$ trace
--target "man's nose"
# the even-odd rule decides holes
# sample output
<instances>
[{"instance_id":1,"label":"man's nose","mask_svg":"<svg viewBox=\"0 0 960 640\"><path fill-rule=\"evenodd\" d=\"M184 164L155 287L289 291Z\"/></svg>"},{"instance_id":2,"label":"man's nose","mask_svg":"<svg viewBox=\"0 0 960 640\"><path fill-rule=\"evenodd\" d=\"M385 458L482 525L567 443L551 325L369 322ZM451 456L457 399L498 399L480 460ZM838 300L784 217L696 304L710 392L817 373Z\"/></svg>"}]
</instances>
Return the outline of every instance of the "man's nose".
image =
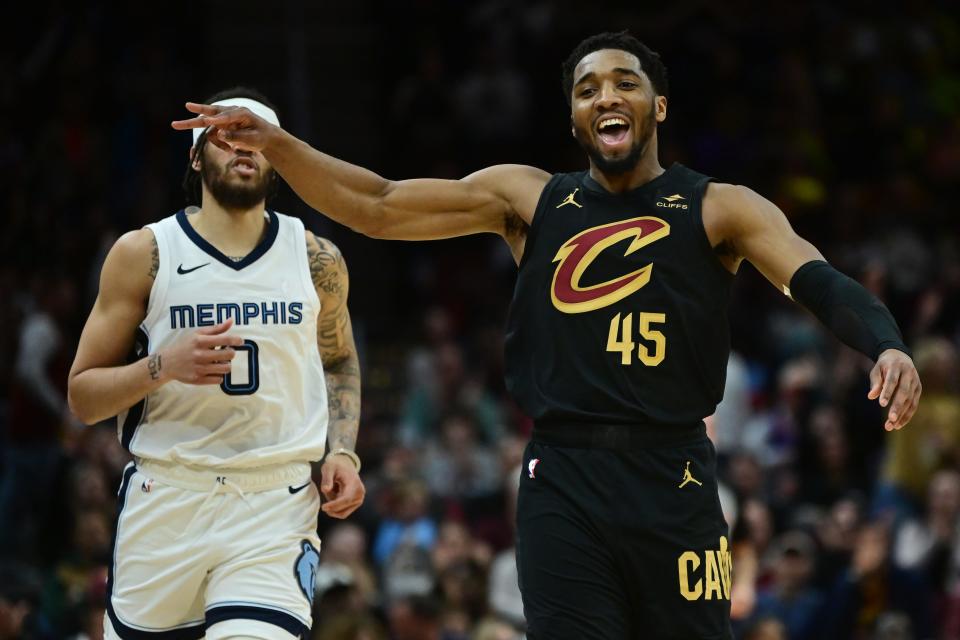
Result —
<instances>
[{"instance_id":1,"label":"man's nose","mask_svg":"<svg viewBox=\"0 0 960 640\"><path fill-rule=\"evenodd\" d=\"M597 106L602 109L609 109L620 105L624 102L621 97L612 84L606 84L601 87L596 103Z\"/></svg>"}]
</instances>

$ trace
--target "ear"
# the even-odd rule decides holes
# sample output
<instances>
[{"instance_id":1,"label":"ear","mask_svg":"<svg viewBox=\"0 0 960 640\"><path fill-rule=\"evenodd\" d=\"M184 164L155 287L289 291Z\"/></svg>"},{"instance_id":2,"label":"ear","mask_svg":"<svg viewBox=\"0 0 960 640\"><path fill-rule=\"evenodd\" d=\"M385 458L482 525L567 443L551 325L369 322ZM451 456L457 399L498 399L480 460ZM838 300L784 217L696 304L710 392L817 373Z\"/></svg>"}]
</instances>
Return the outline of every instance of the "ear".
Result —
<instances>
[{"instance_id":1,"label":"ear","mask_svg":"<svg viewBox=\"0 0 960 640\"><path fill-rule=\"evenodd\" d=\"M574 123L572 114L571 113L570 122L570 128L571 134L574 139L576 139L576 132L575 125Z\"/></svg>"},{"instance_id":2,"label":"ear","mask_svg":"<svg viewBox=\"0 0 960 640\"><path fill-rule=\"evenodd\" d=\"M667 100L666 96L656 96L656 121L659 123L665 121L667 114Z\"/></svg>"},{"instance_id":3,"label":"ear","mask_svg":"<svg viewBox=\"0 0 960 640\"><path fill-rule=\"evenodd\" d=\"M192 146L188 152L188 158L190 161L191 168L195 171L199 172L201 170L200 161L200 154L196 152L197 148Z\"/></svg>"}]
</instances>

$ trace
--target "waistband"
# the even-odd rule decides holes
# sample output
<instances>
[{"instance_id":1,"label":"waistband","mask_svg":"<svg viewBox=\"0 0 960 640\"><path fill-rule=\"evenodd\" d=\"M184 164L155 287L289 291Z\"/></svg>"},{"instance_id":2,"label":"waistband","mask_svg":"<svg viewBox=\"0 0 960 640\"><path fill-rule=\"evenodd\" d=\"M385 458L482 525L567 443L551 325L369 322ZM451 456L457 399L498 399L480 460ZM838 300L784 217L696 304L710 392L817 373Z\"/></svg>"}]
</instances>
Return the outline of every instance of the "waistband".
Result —
<instances>
[{"instance_id":1,"label":"waistband","mask_svg":"<svg viewBox=\"0 0 960 640\"><path fill-rule=\"evenodd\" d=\"M311 465L306 462L300 462L240 469L207 469L155 460L136 458L136 466L140 472L165 484L186 490L201 491L209 491L214 484L229 482L245 492L256 492L272 490L305 483L311 479Z\"/></svg>"},{"instance_id":2,"label":"waistband","mask_svg":"<svg viewBox=\"0 0 960 640\"><path fill-rule=\"evenodd\" d=\"M624 451L691 444L701 441L706 438L706 427L704 422L700 421L695 423L676 425L646 423L628 424L607 424L592 422L535 422L532 434L533 441L552 446L597 449L607 449Z\"/></svg>"}]
</instances>

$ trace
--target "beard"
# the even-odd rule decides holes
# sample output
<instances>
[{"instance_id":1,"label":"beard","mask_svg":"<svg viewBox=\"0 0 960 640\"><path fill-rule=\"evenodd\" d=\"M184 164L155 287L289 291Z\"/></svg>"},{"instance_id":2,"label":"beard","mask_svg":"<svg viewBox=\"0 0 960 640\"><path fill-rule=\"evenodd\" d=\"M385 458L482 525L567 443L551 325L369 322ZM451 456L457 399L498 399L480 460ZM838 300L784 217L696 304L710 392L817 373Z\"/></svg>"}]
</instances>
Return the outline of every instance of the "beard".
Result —
<instances>
[{"instance_id":1,"label":"beard","mask_svg":"<svg viewBox=\"0 0 960 640\"><path fill-rule=\"evenodd\" d=\"M599 171L606 175L622 175L634 169L643 155L653 135L656 125L656 105L653 104L646 120L638 123L641 127L636 136L635 141L625 156L618 158L612 158L605 156L598 146L592 142L590 132L578 126L574 126L575 139Z\"/></svg>"},{"instance_id":2,"label":"beard","mask_svg":"<svg viewBox=\"0 0 960 640\"><path fill-rule=\"evenodd\" d=\"M265 201L270 192L275 176L274 169L269 169L258 176L241 181L231 180L229 174L229 164L222 167L215 166L205 157L200 168L201 178L211 195L221 207L229 211L239 211L251 209Z\"/></svg>"}]
</instances>

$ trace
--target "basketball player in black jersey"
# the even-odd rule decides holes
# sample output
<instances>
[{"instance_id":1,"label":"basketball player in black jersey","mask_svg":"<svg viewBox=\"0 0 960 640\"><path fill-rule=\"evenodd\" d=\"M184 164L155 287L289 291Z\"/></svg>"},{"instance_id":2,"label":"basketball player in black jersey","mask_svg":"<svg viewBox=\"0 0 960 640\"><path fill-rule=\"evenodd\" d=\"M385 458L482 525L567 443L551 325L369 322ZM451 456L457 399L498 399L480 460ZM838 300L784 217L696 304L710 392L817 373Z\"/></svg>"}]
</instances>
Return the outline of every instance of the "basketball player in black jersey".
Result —
<instances>
[{"instance_id":1,"label":"basketball player in black jersey","mask_svg":"<svg viewBox=\"0 0 960 640\"><path fill-rule=\"evenodd\" d=\"M658 162L657 125L667 117L667 72L656 54L627 33L593 35L576 47L564 67L564 87L571 106L572 133L589 155L590 171L553 175L529 166L495 165L457 181L428 179L392 181L322 153L244 110L187 104L198 117L174 123L175 128L215 126L211 142L261 152L309 205L358 231L377 238L425 240L492 231L504 237L520 267L510 314L506 343L508 388L536 424L527 450L518 506L518 565L529 638L547 640L652 638L730 639L731 553L717 495L715 453L702 424L721 398L729 346L727 308L732 277L746 258L780 290L811 310L842 340L874 360L869 397L889 409L884 427L898 430L912 418L921 384L896 324L886 308L855 282L832 268L815 247L796 235L778 207L745 187L720 183L678 164L665 170Z\"/></svg>"}]
</instances>

